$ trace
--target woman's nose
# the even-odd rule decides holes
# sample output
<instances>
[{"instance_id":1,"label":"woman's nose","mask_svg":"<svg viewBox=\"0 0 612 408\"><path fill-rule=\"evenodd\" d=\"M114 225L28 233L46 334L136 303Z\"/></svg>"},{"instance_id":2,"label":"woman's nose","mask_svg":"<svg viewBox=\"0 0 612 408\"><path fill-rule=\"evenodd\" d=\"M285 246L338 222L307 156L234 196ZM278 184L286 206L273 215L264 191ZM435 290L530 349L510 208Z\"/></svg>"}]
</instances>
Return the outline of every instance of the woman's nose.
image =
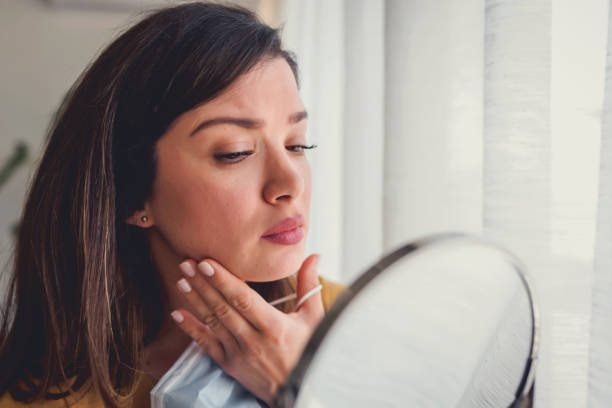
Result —
<instances>
[{"instance_id":1,"label":"woman's nose","mask_svg":"<svg viewBox=\"0 0 612 408\"><path fill-rule=\"evenodd\" d=\"M264 200L271 204L276 204L282 201L291 201L298 197L303 193L305 184L303 172L306 170L298 162L299 158L291 157L293 153L288 151L283 148L283 151L269 152L265 165L266 169L266 178L263 191Z\"/></svg>"}]
</instances>

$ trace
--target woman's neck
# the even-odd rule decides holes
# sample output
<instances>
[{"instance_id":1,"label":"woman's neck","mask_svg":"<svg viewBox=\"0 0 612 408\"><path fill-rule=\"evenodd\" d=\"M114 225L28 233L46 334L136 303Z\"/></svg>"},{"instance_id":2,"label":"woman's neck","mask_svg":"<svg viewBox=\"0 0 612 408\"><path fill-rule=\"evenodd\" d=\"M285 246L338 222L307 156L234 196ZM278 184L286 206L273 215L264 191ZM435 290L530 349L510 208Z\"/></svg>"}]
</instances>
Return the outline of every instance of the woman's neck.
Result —
<instances>
[{"instance_id":1,"label":"woman's neck","mask_svg":"<svg viewBox=\"0 0 612 408\"><path fill-rule=\"evenodd\" d=\"M155 340L145 347L142 353L141 358L142 369L156 382L167 372L191 342L191 338L181 330L169 317L165 318L159 333Z\"/></svg>"},{"instance_id":2,"label":"woman's neck","mask_svg":"<svg viewBox=\"0 0 612 408\"><path fill-rule=\"evenodd\" d=\"M167 372L191 342L191 338L181 330L171 318L170 313L179 308L191 311L191 307L187 301L179 292L176 285L177 281L183 277L178 266L182 260L172 251L165 244L153 227L149 235L149 246L154 266L159 274L164 293L164 307L161 318L162 322L159 332L155 339L143 349L142 360L143 370L153 379L157 381Z\"/></svg>"}]
</instances>

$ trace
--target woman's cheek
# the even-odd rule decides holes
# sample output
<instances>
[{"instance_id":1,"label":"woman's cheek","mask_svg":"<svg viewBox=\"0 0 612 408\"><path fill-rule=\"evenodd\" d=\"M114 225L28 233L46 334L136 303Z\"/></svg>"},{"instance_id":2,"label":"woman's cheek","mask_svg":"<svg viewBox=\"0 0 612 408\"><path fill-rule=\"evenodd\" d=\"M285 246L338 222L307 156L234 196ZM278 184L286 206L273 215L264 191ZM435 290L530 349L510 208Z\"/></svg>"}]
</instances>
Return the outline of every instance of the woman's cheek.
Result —
<instances>
[{"instance_id":1,"label":"woman's cheek","mask_svg":"<svg viewBox=\"0 0 612 408\"><path fill-rule=\"evenodd\" d=\"M168 189L159 190L152 202L152 211L156 226L167 243L179 257L194 257L201 253L207 232L213 229L214 225L210 225L210 221L215 219L209 213L208 197L199 197L186 189L179 189L177 184Z\"/></svg>"},{"instance_id":2,"label":"woman's cheek","mask_svg":"<svg viewBox=\"0 0 612 408\"><path fill-rule=\"evenodd\" d=\"M257 238L257 232L253 226L255 219L255 212L249 196L248 189L233 189L227 186L209 186L206 199L196 200L190 200L190 205L184 211L193 215L191 222L187 221L184 227L191 241L197 242L197 252L201 257L210 256L223 263L223 259L216 259L231 253L238 255L246 251L245 245Z\"/></svg>"}]
</instances>

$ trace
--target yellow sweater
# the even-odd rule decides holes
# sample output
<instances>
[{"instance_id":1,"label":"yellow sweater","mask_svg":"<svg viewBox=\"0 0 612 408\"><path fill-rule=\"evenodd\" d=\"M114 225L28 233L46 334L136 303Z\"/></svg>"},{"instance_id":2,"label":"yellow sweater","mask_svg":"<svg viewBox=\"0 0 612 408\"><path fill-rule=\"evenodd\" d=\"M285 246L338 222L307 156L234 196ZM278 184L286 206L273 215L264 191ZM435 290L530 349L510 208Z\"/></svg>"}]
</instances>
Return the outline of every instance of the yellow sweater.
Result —
<instances>
[{"instance_id":1,"label":"yellow sweater","mask_svg":"<svg viewBox=\"0 0 612 408\"><path fill-rule=\"evenodd\" d=\"M29 403L15 402L7 391L0 399L0 408L20 408L26 406L32 408L55 408L66 407L83 408L104 407L103 402L97 390L91 389L78 396L77 398L71 396L61 400L45 400ZM150 408L150 392L155 384L149 376L143 375L140 380L140 383L132 400L131 407L136 408ZM323 285L322 294L323 305L326 312L345 287L342 285L331 282L320 277L321 284Z\"/></svg>"}]
</instances>

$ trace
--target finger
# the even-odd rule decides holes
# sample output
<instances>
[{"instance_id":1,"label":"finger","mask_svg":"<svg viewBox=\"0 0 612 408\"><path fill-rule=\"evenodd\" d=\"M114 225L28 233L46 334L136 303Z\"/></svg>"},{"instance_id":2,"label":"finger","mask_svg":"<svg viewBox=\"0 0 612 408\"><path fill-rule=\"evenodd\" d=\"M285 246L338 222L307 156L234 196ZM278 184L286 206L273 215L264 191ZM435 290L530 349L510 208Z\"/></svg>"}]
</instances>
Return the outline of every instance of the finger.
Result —
<instances>
[{"instance_id":1,"label":"finger","mask_svg":"<svg viewBox=\"0 0 612 408\"><path fill-rule=\"evenodd\" d=\"M217 325L222 327L217 331L215 327L211 327L216 334L221 337L225 345L226 339L229 336L239 345L242 350L247 350L252 342L259 339L259 334L256 328L228 302L225 298L209 281L207 277L202 273L197 273L191 280L195 291L207 305L213 313L212 317Z\"/></svg>"},{"instance_id":2,"label":"finger","mask_svg":"<svg viewBox=\"0 0 612 408\"><path fill-rule=\"evenodd\" d=\"M199 263L198 267L206 277L207 281L218 291L235 310L239 313L254 327L260 331L266 333L274 333L281 322L282 313L263 299L258 293L224 267L219 263L211 259Z\"/></svg>"},{"instance_id":3,"label":"finger","mask_svg":"<svg viewBox=\"0 0 612 408\"><path fill-rule=\"evenodd\" d=\"M187 299L200 319L203 320L207 317L214 314L208 306L200 297L197 293L192 291L193 280L195 279L197 272L196 263L192 260L188 260L181 263L179 266L188 284L183 283L181 279L177 283L177 287Z\"/></svg>"},{"instance_id":4,"label":"finger","mask_svg":"<svg viewBox=\"0 0 612 408\"><path fill-rule=\"evenodd\" d=\"M186 261L180 264L180 267L186 277L178 281L177 286L194 310L203 323L212 331L223 344L226 351L231 352L235 352L240 349L235 337L223 324L212 308L202 296L202 286L207 285L203 277L199 273L195 273L195 262L191 261Z\"/></svg>"},{"instance_id":5,"label":"finger","mask_svg":"<svg viewBox=\"0 0 612 408\"><path fill-rule=\"evenodd\" d=\"M217 362L220 366L224 364L226 359L226 353L221 343L212 331L189 312L183 309L172 311L171 315L174 320L181 330L182 330L194 340L204 351L207 354Z\"/></svg>"},{"instance_id":6,"label":"finger","mask_svg":"<svg viewBox=\"0 0 612 408\"><path fill-rule=\"evenodd\" d=\"M314 254L305 259L297 275L297 293L298 301L304 297L308 292L317 287L320 283L318 278L317 267L319 259L319 255ZM318 291L305 300L303 304L299 307L298 312L302 314L306 319L314 325L319 323L323 316L324 312L322 301L321 292Z\"/></svg>"}]
</instances>

